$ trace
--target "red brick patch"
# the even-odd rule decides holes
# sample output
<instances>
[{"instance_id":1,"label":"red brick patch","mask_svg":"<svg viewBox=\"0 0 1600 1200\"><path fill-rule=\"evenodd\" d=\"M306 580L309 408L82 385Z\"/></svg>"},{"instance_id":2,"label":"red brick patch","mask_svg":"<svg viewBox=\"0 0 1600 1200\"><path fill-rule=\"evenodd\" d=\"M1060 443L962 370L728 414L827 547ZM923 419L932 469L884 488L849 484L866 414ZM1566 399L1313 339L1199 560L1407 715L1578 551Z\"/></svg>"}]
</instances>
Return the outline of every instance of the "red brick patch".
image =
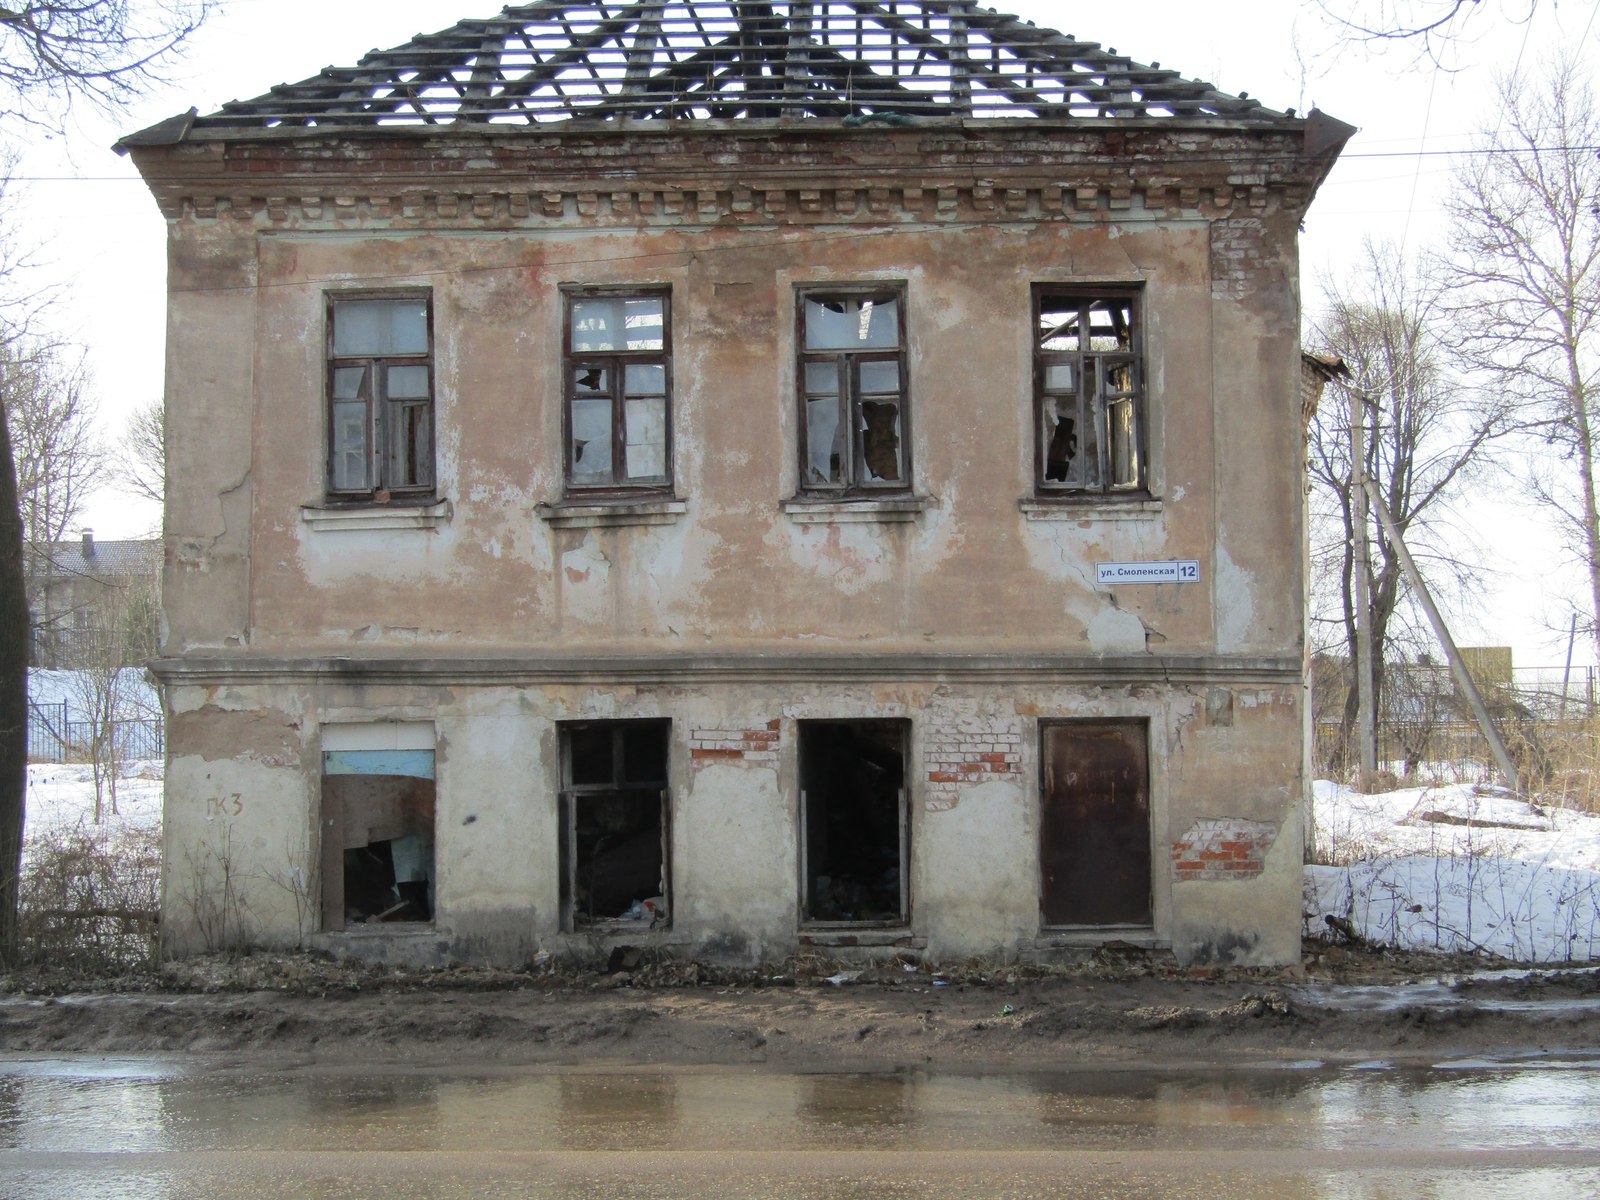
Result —
<instances>
[{"instance_id":1,"label":"red brick patch","mask_svg":"<svg viewBox=\"0 0 1600 1200\"><path fill-rule=\"evenodd\" d=\"M1235 880L1259 876L1264 868L1264 859L1277 839L1279 828L1276 824L1233 818L1201 819L1179 840L1171 845L1171 860L1174 877L1179 881L1212 881Z\"/></svg>"}]
</instances>

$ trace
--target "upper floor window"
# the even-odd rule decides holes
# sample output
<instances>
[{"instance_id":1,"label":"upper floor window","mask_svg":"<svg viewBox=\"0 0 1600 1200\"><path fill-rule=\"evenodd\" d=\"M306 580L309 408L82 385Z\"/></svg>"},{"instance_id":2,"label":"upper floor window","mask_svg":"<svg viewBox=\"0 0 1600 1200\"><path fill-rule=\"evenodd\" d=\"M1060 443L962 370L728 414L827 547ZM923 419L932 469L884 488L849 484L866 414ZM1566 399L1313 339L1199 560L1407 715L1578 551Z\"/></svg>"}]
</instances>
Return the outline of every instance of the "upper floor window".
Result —
<instances>
[{"instance_id":1,"label":"upper floor window","mask_svg":"<svg viewBox=\"0 0 1600 1200\"><path fill-rule=\"evenodd\" d=\"M1145 403L1142 389L1138 294L1133 288L1074 292L1039 287L1035 292L1035 399L1037 439L1037 486L1042 493L1111 493L1141 490L1147 486L1144 445Z\"/></svg>"},{"instance_id":2,"label":"upper floor window","mask_svg":"<svg viewBox=\"0 0 1600 1200\"><path fill-rule=\"evenodd\" d=\"M670 296L666 290L571 291L566 294L565 370L566 478L569 490L667 490L670 486L670 405L671 371Z\"/></svg>"},{"instance_id":3,"label":"upper floor window","mask_svg":"<svg viewBox=\"0 0 1600 1200\"><path fill-rule=\"evenodd\" d=\"M801 396L800 491L845 494L908 490L910 484L904 288L867 288L806 288L798 293L798 371Z\"/></svg>"},{"instance_id":4,"label":"upper floor window","mask_svg":"<svg viewBox=\"0 0 1600 1200\"><path fill-rule=\"evenodd\" d=\"M387 500L428 497L434 490L433 378L430 298L425 294L330 298L327 324L329 437L328 491L335 498Z\"/></svg>"}]
</instances>

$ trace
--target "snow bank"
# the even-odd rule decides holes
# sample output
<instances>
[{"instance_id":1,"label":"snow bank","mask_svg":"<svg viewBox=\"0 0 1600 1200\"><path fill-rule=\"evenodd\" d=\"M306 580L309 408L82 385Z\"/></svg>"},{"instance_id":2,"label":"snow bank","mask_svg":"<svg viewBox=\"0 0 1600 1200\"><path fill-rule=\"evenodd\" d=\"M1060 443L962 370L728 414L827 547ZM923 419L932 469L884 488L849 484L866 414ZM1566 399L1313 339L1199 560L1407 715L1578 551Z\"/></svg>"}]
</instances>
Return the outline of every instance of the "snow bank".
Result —
<instances>
[{"instance_id":1,"label":"snow bank","mask_svg":"<svg viewBox=\"0 0 1600 1200\"><path fill-rule=\"evenodd\" d=\"M1348 919L1365 938L1410 949L1487 952L1523 961L1554 962L1600 960L1600 817L1523 800L1498 789L1460 784L1365 795L1339 785L1317 781L1314 802L1314 846L1317 865L1306 868L1307 919L1311 932L1321 932L1326 913Z\"/></svg>"}]
</instances>

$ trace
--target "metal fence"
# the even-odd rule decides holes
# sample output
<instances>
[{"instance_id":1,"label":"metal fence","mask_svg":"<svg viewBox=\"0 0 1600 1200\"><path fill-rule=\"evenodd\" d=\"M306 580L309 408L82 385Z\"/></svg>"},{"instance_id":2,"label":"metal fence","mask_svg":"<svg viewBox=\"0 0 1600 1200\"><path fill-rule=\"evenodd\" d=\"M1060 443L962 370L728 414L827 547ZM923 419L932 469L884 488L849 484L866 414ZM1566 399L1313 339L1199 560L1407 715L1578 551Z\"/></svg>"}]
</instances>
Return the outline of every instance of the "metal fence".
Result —
<instances>
[{"instance_id":1,"label":"metal fence","mask_svg":"<svg viewBox=\"0 0 1600 1200\"><path fill-rule=\"evenodd\" d=\"M1593 740L1600 709L1600 674L1595 667L1576 667L1568 671L1558 668L1520 668L1496 681L1478 681L1486 703L1519 768L1545 776L1575 757L1595 757L1587 744ZM1426 670L1390 666L1388 677L1390 688L1376 725L1378 763L1401 776L1425 765L1448 765L1462 771L1477 766L1487 776L1493 773L1491 750L1445 668L1431 666ZM1319 774L1340 774L1341 722L1348 688L1343 679L1320 678L1314 692L1316 768Z\"/></svg>"},{"instance_id":2,"label":"metal fence","mask_svg":"<svg viewBox=\"0 0 1600 1200\"><path fill-rule=\"evenodd\" d=\"M68 701L40 704L29 701L28 759L37 762L74 762L89 761L95 736L95 723L80 716L75 719ZM111 735L122 759L160 758L164 756L164 720L159 716L120 719L112 723Z\"/></svg>"}]
</instances>

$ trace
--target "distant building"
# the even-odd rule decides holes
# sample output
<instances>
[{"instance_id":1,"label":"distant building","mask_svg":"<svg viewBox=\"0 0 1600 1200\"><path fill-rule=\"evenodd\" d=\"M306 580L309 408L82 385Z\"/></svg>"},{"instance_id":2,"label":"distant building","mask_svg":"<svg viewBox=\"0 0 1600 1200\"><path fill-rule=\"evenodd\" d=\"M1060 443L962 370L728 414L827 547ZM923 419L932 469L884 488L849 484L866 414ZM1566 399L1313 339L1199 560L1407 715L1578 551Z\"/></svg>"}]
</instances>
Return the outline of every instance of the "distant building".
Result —
<instances>
[{"instance_id":1,"label":"distant building","mask_svg":"<svg viewBox=\"0 0 1600 1200\"><path fill-rule=\"evenodd\" d=\"M134 593L143 590L150 602L144 606L153 621L160 580L162 548L158 539L97 541L88 529L77 539L26 545L25 571L30 613L30 667L61 670L82 664L112 630L123 636L127 665L142 665L140 646L154 649L154 632L143 638L126 626L140 619L129 612Z\"/></svg>"}]
</instances>

